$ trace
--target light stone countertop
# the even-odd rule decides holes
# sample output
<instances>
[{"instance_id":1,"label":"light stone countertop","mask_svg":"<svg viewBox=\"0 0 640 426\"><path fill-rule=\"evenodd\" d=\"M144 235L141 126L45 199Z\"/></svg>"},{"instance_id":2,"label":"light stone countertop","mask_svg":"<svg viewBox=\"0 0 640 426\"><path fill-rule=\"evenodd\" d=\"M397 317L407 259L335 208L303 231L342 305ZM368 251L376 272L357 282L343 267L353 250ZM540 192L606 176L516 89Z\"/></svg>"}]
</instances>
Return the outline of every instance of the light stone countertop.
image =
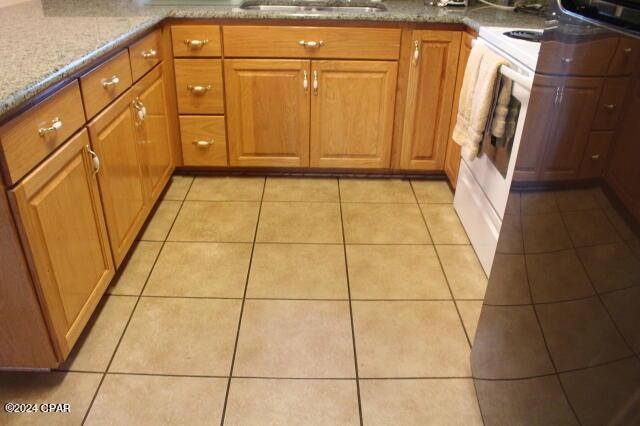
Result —
<instances>
[{"instance_id":1,"label":"light stone countertop","mask_svg":"<svg viewBox=\"0 0 640 426\"><path fill-rule=\"evenodd\" d=\"M460 23L477 30L481 26L511 26L541 28L545 22L542 18L529 15L501 11L488 7L471 7L464 9L440 8L427 6L420 0L388 0L384 3L389 11L366 14L342 13L327 13L320 16L289 15L277 12L242 11L233 6L150 6L138 2L141 0L29 0L0 9L0 115L12 110L52 85L73 74L86 65L112 50L125 45L166 18L265 19L378 21L383 22L445 23Z\"/></svg>"}]
</instances>

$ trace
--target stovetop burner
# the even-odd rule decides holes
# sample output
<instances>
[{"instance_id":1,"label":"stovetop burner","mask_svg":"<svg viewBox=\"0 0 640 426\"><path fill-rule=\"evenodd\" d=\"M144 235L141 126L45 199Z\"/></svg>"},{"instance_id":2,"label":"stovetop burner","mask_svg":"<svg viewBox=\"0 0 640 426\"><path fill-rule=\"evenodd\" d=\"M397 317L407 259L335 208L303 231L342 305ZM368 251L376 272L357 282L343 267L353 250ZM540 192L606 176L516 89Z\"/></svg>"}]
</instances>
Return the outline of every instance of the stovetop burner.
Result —
<instances>
[{"instance_id":1,"label":"stovetop burner","mask_svg":"<svg viewBox=\"0 0 640 426\"><path fill-rule=\"evenodd\" d=\"M532 42L540 42L542 38L542 32L538 31L524 30L511 30L513 31L508 31L503 34L507 36L516 39Z\"/></svg>"}]
</instances>

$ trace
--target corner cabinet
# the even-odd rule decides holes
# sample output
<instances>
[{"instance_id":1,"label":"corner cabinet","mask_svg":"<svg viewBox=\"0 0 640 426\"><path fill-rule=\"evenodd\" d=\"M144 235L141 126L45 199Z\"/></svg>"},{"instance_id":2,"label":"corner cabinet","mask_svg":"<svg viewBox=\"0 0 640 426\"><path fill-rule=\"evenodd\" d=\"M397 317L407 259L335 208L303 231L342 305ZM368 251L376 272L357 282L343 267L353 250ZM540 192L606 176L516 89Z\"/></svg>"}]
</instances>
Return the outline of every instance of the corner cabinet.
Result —
<instances>
[{"instance_id":1,"label":"corner cabinet","mask_svg":"<svg viewBox=\"0 0 640 426\"><path fill-rule=\"evenodd\" d=\"M36 169L11 191L13 203L18 212L21 235L26 242L27 252L42 300L53 332L54 343L63 358L67 356L90 317L114 274L114 269L96 177L97 165L92 159L96 155L90 150L88 134L84 129L75 136L57 152Z\"/></svg>"},{"instance_id":2,"label":"corner cabinet","mask_svg":"<svg viewBox=\"0 0 640 426\"><path fill-rule=\"evenodd\" d=\"M407 96L402 135L402 144L400 158L400 168L407 170L423 170L436 171L443 170L445 161L456 81L461 40L461 32L449 31L417 30L412 32L411 47L411 62L407 86Z\"/></svg>"}]
</instances>

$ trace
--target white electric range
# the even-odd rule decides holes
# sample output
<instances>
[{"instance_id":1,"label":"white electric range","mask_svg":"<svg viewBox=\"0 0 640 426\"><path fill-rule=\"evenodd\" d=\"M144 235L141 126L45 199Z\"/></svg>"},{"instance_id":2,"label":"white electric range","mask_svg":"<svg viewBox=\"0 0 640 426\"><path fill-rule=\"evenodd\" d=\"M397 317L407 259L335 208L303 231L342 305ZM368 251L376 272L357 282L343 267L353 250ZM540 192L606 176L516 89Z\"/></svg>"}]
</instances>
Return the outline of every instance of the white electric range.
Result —
<instances>
[{"instance_id":1,"label":"white electric range","mask_svg":"<svg viewBox=\"0 0 640 426\"><path fill-rule=\"evenodd\" d=\"M509 36L537 38L543 34L541 30L495 27L482 27L474 44L482 43L506 59L510 65L500 67L500 74L513 81L512 95L510 105L514 115L512 130L507 139L497 140L489 134L485 135L482 148L477 158L470 161L462 158L454 202L454 206L487 275L490 276L510 189L527 110L540 47L539 41L532 41L515 38Z\"/></svg>"}]
</instances>

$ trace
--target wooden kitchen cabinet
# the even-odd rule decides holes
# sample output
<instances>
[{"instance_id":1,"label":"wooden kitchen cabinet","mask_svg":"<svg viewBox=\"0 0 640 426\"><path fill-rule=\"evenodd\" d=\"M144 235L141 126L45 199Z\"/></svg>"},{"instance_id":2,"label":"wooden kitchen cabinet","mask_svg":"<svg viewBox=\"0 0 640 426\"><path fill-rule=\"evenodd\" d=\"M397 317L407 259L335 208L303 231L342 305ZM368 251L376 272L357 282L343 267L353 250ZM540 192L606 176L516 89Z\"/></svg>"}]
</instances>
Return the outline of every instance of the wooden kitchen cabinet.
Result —
<instances>
[{"instance_id":1,"label":"wooden kitchen cabinet","mask_svg":"<svg viewBox=\"0 0 640 426\"><path fill-rule=\"evenodd\" d=\"M310 165L314 167L337 168L387 168L390 164L390 159L394 114L397 67L396 62L370 61L312 61L311 74L312 80L310 158Z\"/></svg>"},{"instance_id":2,"label":"wooden kitchen cabinet","mask_svg":"<svg viewBox=\"0 0 640 426\"><path fill-rule=\"evenodd\" d=\"M458 62L456 77L456 83L454 95L448 141L445 159L444 169L452 185L455 189L458 177L461 158L461 146L454 142L452 138L453 131L456 123L458 110L460 93L468 60L472 47L473 36L467 33L463 33Z\"/></svg>"},{"instance_id":3,"label":"wooden kitchen cabinet","mask_svg":"<svg viewBox=\"0 0 640 426\"><path fill-rule=\"evenodd\" d=\"M456 81L456 76L462 33L451 31L417 30L412 32L412 54L408 80L407 98L402 136L402 145L400 157L400 165L402 169L417 170L443 170L445 160Z\"/></svg>"},{"instance_id":4,"label":"wooden kitchen cabinet","mask_svg":"<svg viewBox=\"0 0 640 426\"><path fill-rule=\"evenodd\" d=\"M133 102L135 97L134 91L130 90L112 104L88 125L93 148L101 160L101 166L98 176L112 251L116 266L120 265L146 218L149 208L145 194L142 161L143 151L134 128L135 123Z\"/></svg>"},{"instance_id":5,"label":"wooden kitchen cabinet","mask_svg":"<svg viewBox=\"0 0 640 426\"><path fill-rule=\"evenodd\" d=\"M231 166L268 166L301 167L309 165L309 140L310 96L312 89L311 62L307 60L237 59L225 60L225 82L227 109L227 122L229 153L229 161Z\"/></svg>"},{"instance_id":6,"label":"wooden kitchen cabinet","mask_svg":"<svg viewBox=\"0 0 640 426\"><path fill-rule=\"evenodd\" d=\"M134 92L137 98L133 105L137 115L142 107L146 113L143 119L134 115L136 135L140 148L140 156L146 192L149 204L153 204L158 199L173 171L172 148L169 132L165 91L166 85L161 67L156 67L139 82L135 85Z\"/></svg>"},{"instance_id":7,"label":"wooden kitchen cabinet","mask_svg":"<svg viewBox=\"0 0 640 426\"><path fill-rule=\"evenodd\" d=\"M90 317L114 274L114 270L98 187L95 177L95 165L92 160L87 131L83 130L66 143L63 147L25 178L11 193L20 229L40 298L52 329L52 340L63 358L67 356Z\"/></svg>"}]
</instances>

